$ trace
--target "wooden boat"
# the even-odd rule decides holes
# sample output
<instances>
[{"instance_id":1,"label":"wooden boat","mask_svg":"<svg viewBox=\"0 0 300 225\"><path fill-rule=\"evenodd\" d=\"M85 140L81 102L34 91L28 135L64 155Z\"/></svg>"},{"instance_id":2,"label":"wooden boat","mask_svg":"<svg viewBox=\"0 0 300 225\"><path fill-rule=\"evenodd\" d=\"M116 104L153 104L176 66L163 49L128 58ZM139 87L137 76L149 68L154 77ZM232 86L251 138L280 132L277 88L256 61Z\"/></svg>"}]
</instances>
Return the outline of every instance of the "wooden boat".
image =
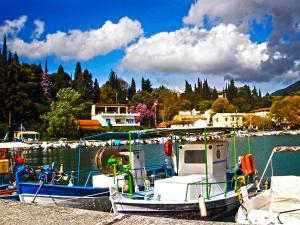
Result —
<instances>
[{"instance_id":1,"label":"wooden boat","mask_svg":"<svg viewBox=\"0 0 300 225\"><path fill-rule=\"evenodd\" d=\"M56 171L53 165L46 165L40 169L39 179L36 181L30 181L23 179L26 175L26 167L23 165L16 173L18 190L21 202L35 203L43 205L68 207L104 211L109 211L111 208L111 204L109 200L109 186L113 185L116 181L116 177L113 174L113 168L107 167L106 163L111 155L117 158L124 166L128 165L129 161L134 162L130 165L132 171L137 171L137 168L142 168L140 163L144 160L143 154L129 151L126 149L119 149L111 147L104 147L99 150L95 158L95 162L99 170L85 171L80 170L80 162L81 148L82 144L80 144L78 150L78 170L72 172L72 175L68 177L63 171L63 168ZM105 133L94 136L84 138L84 140L106 140L128 138L128 133L124 132L115 132L113 133ZM88 174L84 184L79 183L79 179L84 173ZM139 136L132 132L132 138L134 139L139 138ZM62 181L66 179L68 180L62 184L57 180ZM78 178L76 183L74 176ZM100 174L100 170L104 174ZM82 138L81 143L84 142Z\"/></svg>"},{"instance_id":2,"label":"wooden boat","mask_svg":"<svg viewBox=\"0 0 300 225\"><path fill-rule=\"evenodd\" d=\"M208 141L206 138L206 129L203 129L204 140L180 144L176 152L170 151L170 144L165 144L165 152L171 161L175 176L154 181L154 187L149 190L145 190L132 193L124 193L117 187L110 187L110 199L114 213L127 213L153 216L192 219L206 219L208 220L215 219L237 209L240 203L239 202L238 172L235 170L234 178L228 177L226 164L227 162L228 142L223 140L214 140ZM153 132L172 132L170 133L180 132L179 130L164 130L150 131ZM253 186L245 183L243 188L246 195L248 190ZM244 174L239 174L242 181L245 178ZM192 130L187 131L192 133Z\"/></svg>"},{"instance_id":3,"label":"wooden boat","mask_svg":"<svg viewBox=\"0 0 300 225\"><path fill-rule=\"evenodd\" d=\"M276 176L272 175L270 189L264 190L260 192L254 197L244 202L242 206L239 209L235 217L236 223L247 224L300 224L300 192L299 188L300 184L300 176ZM300 151L300 146L290 147L286 146L284 147L275 147L272 152L267 163L259 183L258 182L258 187L259 187L266 172L268 167L272 161L272 159L275 153L279 153Z\"/></svg>"}]
</instances>

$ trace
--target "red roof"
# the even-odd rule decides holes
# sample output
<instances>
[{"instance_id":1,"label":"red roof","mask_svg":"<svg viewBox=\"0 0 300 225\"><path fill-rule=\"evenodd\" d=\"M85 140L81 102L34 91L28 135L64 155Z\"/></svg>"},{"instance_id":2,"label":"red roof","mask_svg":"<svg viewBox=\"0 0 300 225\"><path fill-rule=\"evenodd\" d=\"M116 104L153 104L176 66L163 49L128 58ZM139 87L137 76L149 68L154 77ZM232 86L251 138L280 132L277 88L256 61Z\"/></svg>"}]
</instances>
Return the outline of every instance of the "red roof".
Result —
<instances>
[{"instance_id":1,"label":"red roof","mask_svg":"<svg viewBox=\"0 0 300 225\"><path fill-rule=\"evenodd\" d=\"M75 124L79 126L80 129L89 130L101 130L102 128L98 120L77 120L76 119Z\"/></svg>"}]
</instances>

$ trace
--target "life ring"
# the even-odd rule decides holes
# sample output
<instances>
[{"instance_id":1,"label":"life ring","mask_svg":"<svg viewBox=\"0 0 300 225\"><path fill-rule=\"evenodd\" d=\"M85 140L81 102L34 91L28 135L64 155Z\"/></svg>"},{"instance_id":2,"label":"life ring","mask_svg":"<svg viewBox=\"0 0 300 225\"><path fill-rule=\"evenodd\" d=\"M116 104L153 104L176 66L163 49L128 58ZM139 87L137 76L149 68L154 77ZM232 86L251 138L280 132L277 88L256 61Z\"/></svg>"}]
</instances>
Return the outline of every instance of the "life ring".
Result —
<instances>
[{"instance_id":1,"label":"life ring","mask_svg":"<svg viewBox=\"0 0 300 225\"><path fill-rule=\"evenodd\" d=\"M1 148L0 151L0 160L8 158L7 157L7 149L3 148Z\"/></svg>"},{"instance_id":2,"label":"life ring","mask_svg":"<svg viewBox=\"0 0 300 225\"><path fill-rule=\"evenodd\" d=\"M252 154L245 154L245 155L241 157L241 161L242 171L244 174L251 174L255 172L254 159L253 161Z\"/></svg>"},{"instance_id":3,"label":"life ring","mask_svg":"<svg viewBox=\"0 0 300 225\"><path fill-rule=\"evenodd\" d=\"M171 156L172 154L172 142L169 140L165 142L164 147L164 152L166 156Z\"/></svg>"}]
</instances>

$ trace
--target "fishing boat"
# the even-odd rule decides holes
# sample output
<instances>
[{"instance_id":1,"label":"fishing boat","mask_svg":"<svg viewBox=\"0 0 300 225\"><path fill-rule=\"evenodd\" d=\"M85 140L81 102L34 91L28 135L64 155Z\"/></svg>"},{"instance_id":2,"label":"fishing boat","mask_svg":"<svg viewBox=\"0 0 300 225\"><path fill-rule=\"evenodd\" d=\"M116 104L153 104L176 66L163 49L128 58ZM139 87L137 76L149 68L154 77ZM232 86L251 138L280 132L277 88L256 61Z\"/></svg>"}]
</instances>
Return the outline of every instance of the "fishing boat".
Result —
<instances>
[{"instance_id":1,"label":"fishing boat","mask_svg":"<svg viewBox=\"0 0 300 225\"><path fill-rule=\"evenodd\" d=\"M176 134L183 132L191 134L195 137L203 136L197 140L190 142L180 143L177 149L172 150L174 143L169 139L164 145L165 153L169 159L175 175L167 178L154 181L154 187L147 190L126 193L115 186L110 187L110 198L114 213L125 213L164 217L192 219L215 219L237 209L239 205L239 196L243 193L242 197L247 198L247 192L253 185L247 182L253 175L255 170L253 161L251 154L244 155L244 166L249 169L243 173L238 171L237 164L236 147L235 150L235 169L233 173L227 173L227 164L228 142L224 140L208 140L206 130L210 128L204 128L202 129L162 129L150 130L149 132Z\"/></svg>"},{"instance_id":2,"label":"fishing boat","mask_svg":"<svg viewBox=\"0 0 300 225\"><path fill-rule=\"evenodd\" d=\"M25 143L19 142L3 142L5 143L0 143L0 199L14 200L18 200L19 196L18 198L17 188L15 184L15 178L13 173L13 169L12 169L16 163L20 160L22 160L19 156L20 152L26 149L32 148L31 147L31 145Z\"/></svg>"},{"instance_id":3,"label":"fishing boat","mask_svg":"<svg viewBox=\"0 0 300 225\"><path fill-rule=\"evenodd\" d=\"M289 175L285 176L276 176L272 173L270 187L268 190L268 183L264 183L267 189L260 192L255 196L244 202L239 209L235 217L236 223L247 224L300 224L300 176L293 176ZM287 146L280 147L275 147L272 152L267 163L261 178L258 184L258 188L262 183L263 179L270 164L272 164L272 159L275 154L282 154L288 152L293 152L300 151L300 146L289 147Z\"/></svg>"},{"instance_id":4,"label":"fishing boat","mask_svg":"<svg viewBox=\"0 0 300 225\"><path fill-rule=\"evenodd\" d=\"M56 171L54 164L44 166L38 169L38 173L33 171L39 179L34 181L29 181L25 178L28 176L28 170L25 165L21 166L16 173L18 190L20 199L23 202L52 206L58 206L93 210L106 211L111 210L111 204L109 200L109 186L116 184L116 178L113 168L108 166L109 159L112 155L125 167L130 167L130 171L135 171L136 177L142 176L149 169L141 166L144 162L144 154L140 151L134 151L130 148L129 150L125 148L109 146L103 147L98 151L95 157L95 163L99 170L92 170L84 171L80 169L80 164L83 144L87 140L111 140L112 144L116 140L128 139L128 132L110 132L82 138L78 147L78 171L64 172L63 167ZM139 134L131 132L131 140L153 137L155 136ZM85 177L81 175L87 176L85 183L80 183L80 178ZM158 171L162 166L155 168L150 168ZM76 183L75 175L78 178ZM119 178L123 178L122 174ZM135 162L130 164L128 162Z\"/></svg>"}]
</instances>

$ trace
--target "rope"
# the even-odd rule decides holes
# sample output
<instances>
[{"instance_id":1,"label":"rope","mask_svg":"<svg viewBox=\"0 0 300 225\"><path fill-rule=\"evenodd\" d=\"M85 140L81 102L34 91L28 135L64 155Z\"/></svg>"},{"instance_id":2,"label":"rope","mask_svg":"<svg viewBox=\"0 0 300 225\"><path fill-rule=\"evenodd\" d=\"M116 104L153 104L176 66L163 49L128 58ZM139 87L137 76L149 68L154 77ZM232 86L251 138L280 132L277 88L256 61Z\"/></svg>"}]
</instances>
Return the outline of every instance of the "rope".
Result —
<instances>
[{"instance_id":1,"label":"rope","mask_svg":"<svg viewBox=\"0 0 300 225\"><path fill-rule=\"evenodd\" d=\"M108 194L111 192L107 191L105 192L97 193L89 195L77 197L71 198L73 197L66 199L62 200L54 201L56 203L70 201L82 198L91 197L101 194ZM52 204L50 203L46 203L45 205Z\"/></svg>"},{"instance_id":2,"label":"rope","mask_svg":"<svg viewBox=\"0 0 300 225\"><path fill-rule=\"evenodd\" d=\"M36 193L32 201L32 203L35 203L35 200L38 194L38 193L42 186L44 182L43 182L41 179L40 184L39 188L38 188ZM47 179L47 178L46 177L46 179Z\"/></svg>"},{"instance_id":3,"label":"rope","mask_svg":"<svg viewBox=\"0 0 300 225\"><path fill-rule=\"evenodd\" d=\"M282 214L287 213L298 211L300 210L300 209L292 209L294 210L290 210L279 212L279 215L278 213L277 218L279 222L279 224L283 224L284 223L280 220L279 216Z\"/></svg>"}]
</instances>

